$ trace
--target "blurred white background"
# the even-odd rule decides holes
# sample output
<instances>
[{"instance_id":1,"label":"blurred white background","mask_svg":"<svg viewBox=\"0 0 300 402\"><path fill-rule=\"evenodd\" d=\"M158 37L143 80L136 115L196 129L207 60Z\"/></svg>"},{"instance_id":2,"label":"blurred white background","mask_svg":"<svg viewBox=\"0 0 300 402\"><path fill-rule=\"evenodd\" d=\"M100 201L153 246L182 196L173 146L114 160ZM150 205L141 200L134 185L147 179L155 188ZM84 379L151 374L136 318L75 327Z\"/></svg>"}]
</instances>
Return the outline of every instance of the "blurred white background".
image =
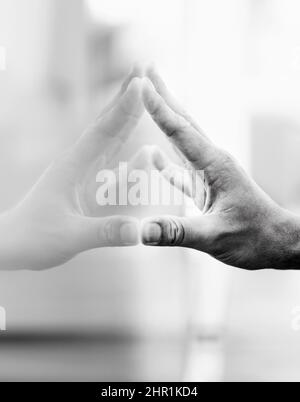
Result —
<instances>
[{"instance_id":1,"label":"blurred white background","mask_svg":"<svg viewBox=\"0 0 300 402\"><path fill-rule=\"evenodd\" d=\"M2 212L14 205L28 190L51 161L75 140L85 126L111 98L134 62L155 63L169 85L212 139L235 155L266 191L282 205L295 211L300 210L300 27L299 23L300 3L295 0L151 0L0 0L0 47L6 48L6 70L0 72L0 179L2 186L0 204ZM0 305L7 309L7 333L0 337L0 379L177 380L215 381L300 380L300 333L292 329L292 309L300 305L300 274L296 272L244 272L228 268L194 251L150 249L141 246L128 250L99 250L82 255L64 266L48 272L0 272ZM172 154L168 143L146 116L136 134L121 155L126 159L143 144L157 144ZM146 208L135 212L140 217L164 212L181 214L185 211ZM196 213L188 207L187 213Z\"/></svg>"}]
</instances>

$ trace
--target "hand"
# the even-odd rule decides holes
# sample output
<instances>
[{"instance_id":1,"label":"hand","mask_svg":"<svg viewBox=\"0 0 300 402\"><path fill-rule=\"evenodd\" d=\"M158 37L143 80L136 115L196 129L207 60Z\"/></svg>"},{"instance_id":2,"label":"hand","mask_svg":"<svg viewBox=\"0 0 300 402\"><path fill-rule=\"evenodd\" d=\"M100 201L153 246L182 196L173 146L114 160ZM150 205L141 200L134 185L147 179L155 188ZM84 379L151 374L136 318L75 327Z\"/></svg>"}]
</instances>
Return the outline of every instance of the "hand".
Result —
<instances>
[{"instance_id":1,"label":"hand","mask_svg":"<svg viewBox=\"0 0 300 402\"><path fill-rule=\"evenodd\" d=\"M135 77L140 75L139 71L134 71L126 80L119 95L112 104L83 134L72 148L51 165L27 196L18 206L0 217L1 242L0 247L0 264L3 269L32 269L37 270L50 268L64 263L82 251L100 247L114 246L127 246L136 245L139 241L138 222L133 218L123 216L101 217L101 213L95 214L96 196L95 185L96 175L99 170L106 168L136 126L143 112L144 108L141 99L141 80Z\"/></svg>"},{"instance_id":2,"label":"hand","mask_svg":"<svg viewBox=\"0 0 300 402\"><path fill-rule=\"evenodd\" d=\"M143 225L142 234L143 244L153 246L171 246L191 248L205 252L228 265L252 270L266 268L276 268L280 269L299 268L300 234L299 218L281 208L267 196L228 153L214 145L195 122L182 108L167 89L162 80L154 69L150 68L147 73L148 79L144 81L143 97L146 108L156 123L196 171L204 171L204 185L205 195L202 212L198 217L170 217L162 216L149 220ZM157 165L162 172L171 164L164 155L160 154L157 158Z\"/></svg>"}]
</instances>

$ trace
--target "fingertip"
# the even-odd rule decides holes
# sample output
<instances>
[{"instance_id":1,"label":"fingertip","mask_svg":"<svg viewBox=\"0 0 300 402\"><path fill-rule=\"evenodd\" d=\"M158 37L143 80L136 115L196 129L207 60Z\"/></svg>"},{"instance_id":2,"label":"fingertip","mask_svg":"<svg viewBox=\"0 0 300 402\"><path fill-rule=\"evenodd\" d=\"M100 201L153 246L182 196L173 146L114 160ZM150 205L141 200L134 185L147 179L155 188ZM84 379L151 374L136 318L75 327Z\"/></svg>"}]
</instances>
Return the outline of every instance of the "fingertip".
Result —
<instances>
[{"instance_id":1,"label":"fingertip","mask_svg":"<svg viewBox=\"0 0 300 402\"><path fill-rule=\"evenodd\" d=\"M102 234L104 238L104 242L107 246L114 247L121 247L134 246L140 243L140 232L139 221L135 218L124 216L114 216L106 219L105 224L101 226Z\"/></svg>"},{"instance_id":2,"label":"fingertip","mask_svg":"<svg viewBox=\"0 0 300 402\"><path fill-rule=\"evenodd\" d=\"M150 246L154 246L159 245L162 237L162 229L160 225L156 222L150 221L145 221L142 226L142 243L145 245Z\"/></svg>"},{"instance_id":3,"label":"fingertip","mask_svg":"<svg viewBox=\"0 0 300 402\"><path fill-rule=\"evenodd\" d=\"M155 64L152 64L148 66L146 73L146 75L150 80L154 86L157 92L162 96L166 96L166 93L169 93L168 89L166 84L162 78Z\"/></svg>"},{"instance_id":4,"label":"fingertip","mask_svg":"<svg viewBox=\"0 0 300 402\"><path fill-rule=\"evenodd\" d=\"M140 238L138 221L132 220L128 221L126 221L121 225L120 230L120 241L122 246L134 246L139 244L140 242Z\"/></svg>"},{"instance_id":5,"label":"fingertip","mask_svg":"<svg viewBox=\"0 0 300 402\"><path fill-rule=\"evenodd\" d=\"M126 93L131 92L140 93L141 91L141 78L136 76L130 81Z\"/></svg>"},{"instance_id":6,"label":"fingertip","mask_svg":"<svg viewBox=\"0 0 300 402\"><path fill-rule=\"evenodd\" d=\"M168 164L168 161L166 157L158 147L156 147L153 149L152 156L152 162L154 166L158 171L162 171L167 168Z\"/></svg>"},{"instance_id":7,"label":"fingertip","mask_svg":"<svg viewBox=\"0 0 300 402\"><path fill-rule=\"evenodd\" d=\"M136 117L138 119L143 115L144 107L142 97L142 87L141 78L135 76L130 83L120 102L120 107L125 110L127 115L132 117Z\"/></svg>"},{"instance_id":8,"label":"fingertip","mask_svg":"<svg viewBox=\"0 0 300 402\"><path fill-rule=\"evenodd\" d=\"M143 90L145 90L147 92L155 92L155 89L152 82L151 81L148 77L144 77L142 78L142 82Z\"/></svg>"},{"instance_id":9,"label":"fingertip","mask_svg":"<svg viewBox=\"0 0 300 402\"><path fill-rule=\"evenodd\" d=\"M121 89L118 97L117 98L125 94L128 89L128 88L132 81L133 80L136 78L142 78L143 74L143 71L141 67L136 63L137 64L134 64L131 70L124 81L121 86Z\"/></svg>"},{"instance_id":10,"label":"fingertip","mask_svg":"<svg viewBox=\"0 0 300 402\"><path fill-rule=\"evenodd\" d=\"M148 66L146 73L146 75L149 79L157 91L159 91L167 87L166 86L163 80L161 77L155 64L150 64L152 65Z\"/></svg>"},{"instance_id":11,"label":"fingertip","mask_svg":"<svg viewBox=\"0 0 300 402\"><path fill-rule=\"evenodd\" d=\"M142 227L142 241L144 245L152 246L171 247L179 247L183 245L183 241L185 237L185 230L181 219L177 217L173 217L158 217L154 219L145 221Z\"/></svg>"},{"instance_id":12,"label":"fingertip","mask_svg":"<svg viewBox=\"0 0 300 402\"><path fill-rule=\"evenodd\" d=\"M151 81L146 77L143 78L142 89L142 95L145 106L150 113L152 113L158 100L159 100L159 96L156 91Z\"/></svg>"}]
</instances>

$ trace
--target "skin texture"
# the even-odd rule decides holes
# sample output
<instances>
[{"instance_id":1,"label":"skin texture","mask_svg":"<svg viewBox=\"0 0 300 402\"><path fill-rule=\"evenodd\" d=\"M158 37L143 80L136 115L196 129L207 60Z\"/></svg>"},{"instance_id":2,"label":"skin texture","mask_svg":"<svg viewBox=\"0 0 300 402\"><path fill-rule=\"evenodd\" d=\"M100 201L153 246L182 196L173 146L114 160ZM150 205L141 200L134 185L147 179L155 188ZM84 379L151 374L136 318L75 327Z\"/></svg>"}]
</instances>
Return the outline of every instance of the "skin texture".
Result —
<instances>
[{"instance_id":1,"label":"skin texture","mask_svg":"<svg viewBox=\"0 0 300 402\"><path fill-rule=\"evenodd\" d=\"M51 165L22 202L13 209L4 214L0 218L0 234L1 238L0 253L0 265L2 269L24 269L41 270L61 265L83 251L101 247L110 247L131 246L139 243L139 222L134 218L123 216L114 216L106 217L98 210L98 217L93 208L95 201L95 188L89 184L95 182L96 174L101 169L105 169L126 141L138 123L144 111L141 96L141 71L136 67L125 81L117 97L96 120L82 135L74 146Z\"/></svg>"},{"instance_id":2,"label":"skin texture","mask_svg":"<svg viewBox=\"0 0 300 402\"><path fill-rule=\"evenodd\" d=\"M140 78L143 74L140 68L135 68L127 78L115 99L82 135L73 147L51 165L21 203L0 217L0 269L23 269L42 270L61 265L83 251L101 247L115 247L132 246L139 243L140 233L139 222L134 218L127 216L107 216L106 210L95 202L97 187L95 178L100 169L112 169L111 163L138 123L144 111L144 105L155 122L168 137L183 160L184 166L197 172L192 179L203 185L195 195L192 181L182 186L180 175L184 174L183 168L172 163L157 147L145 147L129 162L129 169L151 169L153 164L171 184L180 188L188 197L192 197L199 210L199 217L179 217L159 216L146 221L142 227L142 240L145 245L192 248L209 254L228 265L251 270L267 268L282 269L300 269L300 218L281 208L269 198L243 170L230 154L214 145L197 124L184 110L171 94L155 70L150 67L143 85Z\"/></svg>"},{"instance_id":3,"label":"skin texture","mask_svg":"<svg viewBox=\"0 0 300 402\"><path fill-rule=\"evenodd\" d=\"M267 268L282 269L300 269L300 225L298 217L281 208L262 191L258 186L244 171L235 159L224 150L219 148L206 136L198 125L183 109L171 94L154 68L149 68L147 72L148 79L144 79L143 96L145 107L155 122L166 135L193 169L204 172L204 197L202 207L199 203L199 217L169 217L163 216L152 218L143 223L142 238L144 244L151 246L184 247L195 249L207 253L226 264L236 267L252 270ZM173 169L171 162L159 151L156 156L158 168L163 171Z\"/></svg>"}]
</instances>

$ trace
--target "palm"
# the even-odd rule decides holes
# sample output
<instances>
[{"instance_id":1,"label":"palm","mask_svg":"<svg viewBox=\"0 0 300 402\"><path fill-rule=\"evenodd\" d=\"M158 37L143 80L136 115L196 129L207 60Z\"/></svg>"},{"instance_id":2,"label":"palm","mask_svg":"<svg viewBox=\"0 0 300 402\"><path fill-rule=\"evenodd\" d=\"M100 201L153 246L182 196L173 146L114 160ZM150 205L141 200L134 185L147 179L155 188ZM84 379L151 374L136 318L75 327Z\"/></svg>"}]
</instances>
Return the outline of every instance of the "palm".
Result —
<instances>
[{"instance_id":1,"label":"palm","mask_svg":"<svg viewBox=\"0 0 300 402\"><path fill-rule=\"evenodd\" d=\"M15 269L26 267L33 269L49 268L64 263L80 252L94 248L110 246L122 246L138 244L137 221L133 218L122 216L107 216L101 208L96 209L95 202L95 182L97 171L108 167L107 163L113 156L117 155L120 148L130 135L137 124L143 112L140 96L140 84L138 79L131 80L130 86L124 88L123 92L110 109L85 131L74 146L50 166L21 204L13 212L14 217L18 222L18 230L16 234L23 250L21 254L29 257L13 263Z\"/></svg>"}]
</instances>

